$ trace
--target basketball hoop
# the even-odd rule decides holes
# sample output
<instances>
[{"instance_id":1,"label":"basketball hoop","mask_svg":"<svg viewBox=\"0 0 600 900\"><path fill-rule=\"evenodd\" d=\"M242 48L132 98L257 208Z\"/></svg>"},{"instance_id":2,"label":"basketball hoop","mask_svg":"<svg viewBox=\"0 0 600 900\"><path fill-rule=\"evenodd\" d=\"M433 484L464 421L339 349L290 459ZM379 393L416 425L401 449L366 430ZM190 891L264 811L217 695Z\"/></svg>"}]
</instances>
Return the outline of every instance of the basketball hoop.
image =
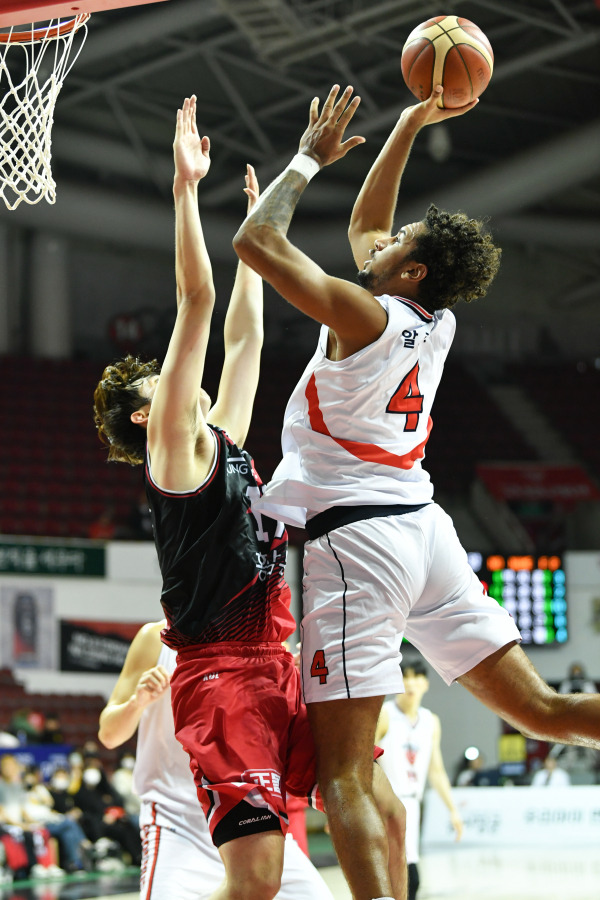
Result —
<instances>
[{"instance_id":1,"label":"basketball hoop","mask_svg":"<svg viewBox=\"0 0 600 900\"><path fill-rule=\"evenodd\" d=\"M27 26L12 26L0 34L0 194L9 210L13 210L23 201L33 206L44 198L52 205L56 199L56 185L51 172L51 134L56 101L65 79L80 53L86 38L89 13L83 13L69 19L53 19L40 27L34 22ZM12 72L8 67L9 50Z\"/></svg>"}]
</instances>

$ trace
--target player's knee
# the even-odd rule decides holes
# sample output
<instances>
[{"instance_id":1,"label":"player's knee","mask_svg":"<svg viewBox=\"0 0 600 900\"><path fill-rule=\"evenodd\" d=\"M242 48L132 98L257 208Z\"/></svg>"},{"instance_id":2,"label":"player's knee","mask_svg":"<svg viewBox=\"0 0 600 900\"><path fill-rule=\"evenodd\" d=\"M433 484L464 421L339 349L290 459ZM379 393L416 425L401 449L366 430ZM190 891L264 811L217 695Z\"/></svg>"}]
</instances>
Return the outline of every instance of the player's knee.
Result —
<instances>
[{"instance_id":1,"label":"player's knee","mask_svg":"<svg viewBox=\"0 0 600 900\"><path fill-rule=\"evenodd\" d=\"M363 777L359 770L352 768L346 768L339 771L325 774L319 778L319 784L326 811L340 804L345 804L361 799L366 795L372 794L372 789L368 780Z\"/></svg>"},{"instance_id":2,"label":"player's knee","mask_svg":"<svg viewBox=\"0 0 600 900\"><path fill-rule=\"evenodd\" d=\"M247 869L245 874L246 890L243 896L245 900L272 900L280 890L283 864L283 859L273 853L270 844L255 848L255 853L252 859L247 861Z\"/></svg>"},{"instance_id":3,"label":"player's knee","mask_svg":"<svg viewBox=\"0 0 600 900\"><path fill-rule=\"evenodd\" d=\"M406 827L406 811L404 806L400 800L394 795L390 798L386 798L384 805L378 804L380 813L388 834L393 833L404 838Z\"/></svg>"},{"instance_id":4,"label":"player's knee","mask_svg":"<svg viewBox=\"0 0 600 900\"><path fill-rule=\"evenodd\" d=\"M281 888L281 873L276 872L275 869L259 865L255 867L251 865L233 881L229 878L227 896L229 900L273 900Z\"/></svg>"}]
</instances>

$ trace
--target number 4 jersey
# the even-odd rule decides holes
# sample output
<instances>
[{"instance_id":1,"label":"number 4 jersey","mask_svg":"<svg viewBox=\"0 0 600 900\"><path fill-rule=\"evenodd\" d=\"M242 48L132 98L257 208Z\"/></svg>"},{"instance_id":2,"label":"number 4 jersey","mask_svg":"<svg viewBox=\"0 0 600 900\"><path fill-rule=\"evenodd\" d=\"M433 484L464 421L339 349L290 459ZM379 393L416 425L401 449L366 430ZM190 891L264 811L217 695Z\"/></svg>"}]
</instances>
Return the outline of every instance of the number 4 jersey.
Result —
<instances>
[{"instance_id":1,"label":"number 4 jersey","mask_svg":"<svg viewBox=\"0 0 600 900\"><path fill-rule=\"evenodd\" d=\"M252 508L294 525L304 526L307 519L333 506L415 504L431 502L433 491L429 476L421 465L432 424L431 409L455 330L455 318L450 309L431 313L412 300L386 295L375 298L387 312L387 325L380 338L341 362L326 359L328 328L322 325L317 349L287 404L282 439L283 458L261 498L254 503Z\"/></svg>"},{"instance_id":2,"label":"number 4 jersey","mask_svg":"<svg viewBox=\"0 0 600 900\"><path fill-rule=\"evenodd\" d=\"M165 491L153 481L149 456L144 469L144 477L152 518L155 542L163 581L161 602L168 625L162 633L163 642L177 650L200 643L235 642L254 644L283 641L294 631L295 623L289 610L290 592L283 575L287 551L287 533L282 523L251 512L250 502L261 494L262 482L248 453L239 449L220 428L211 428L215 442L215 456L211 470L202 484L192 492Z\"/></svg>"}]
</instances>

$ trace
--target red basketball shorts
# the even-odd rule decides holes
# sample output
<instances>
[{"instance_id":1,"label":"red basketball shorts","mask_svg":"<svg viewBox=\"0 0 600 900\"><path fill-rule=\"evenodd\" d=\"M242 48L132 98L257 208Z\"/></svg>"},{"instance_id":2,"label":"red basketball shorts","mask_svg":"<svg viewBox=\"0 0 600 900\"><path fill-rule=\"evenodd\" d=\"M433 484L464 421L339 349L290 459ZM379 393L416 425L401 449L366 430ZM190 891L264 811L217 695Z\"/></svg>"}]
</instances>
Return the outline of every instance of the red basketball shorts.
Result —
<instances>
[{"instance_id":1,"label":"red basketball shorts","mask_svg":"<svg viewBox=\"0 0 600 900\"><path fill-rule=\"evenodd\" d=\"M281 645L272 643L256 646L232 643L189 648L179 652L171 684L172 702L176 736L190 757L190 766L214 844L218 846L238 837L273 830L287 831L286 793L303 798L322 809L317 793L314 747L305 708L301 700L300 679L292 657Z\"/></svg>"}]
</instances>

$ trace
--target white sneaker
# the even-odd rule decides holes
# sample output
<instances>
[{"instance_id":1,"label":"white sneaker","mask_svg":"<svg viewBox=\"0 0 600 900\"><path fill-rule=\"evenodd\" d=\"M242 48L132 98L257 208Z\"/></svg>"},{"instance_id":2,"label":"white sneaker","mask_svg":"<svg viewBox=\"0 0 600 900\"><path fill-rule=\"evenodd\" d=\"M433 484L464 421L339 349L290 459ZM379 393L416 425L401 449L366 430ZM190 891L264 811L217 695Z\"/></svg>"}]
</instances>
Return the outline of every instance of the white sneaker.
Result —
<instances>
[{"instance_id":1,"label":"white sneaker","mask_svg":"<svg viewBox=\"0 0 600 900\"><path fill-rule=\"evenodd\" d=\"M46 878L46 867L36 862L30 869L29 876L34 879L42 879Z\"/></svg>"},{"instance_id":2,"label":"white sneaker","mask_svg":"<svg viewBox=\"0 0 600 900\"><path fill-rule=\"evenodd\" d=\"M68 874L62 869L55 865L44 866L38 863L32 866L30 872L30 876L35 879L56 879L65 877Z\"/></svg>"},{"instance_id":3,"label":"white sneaker","mask_svg":"<svg viewBox=\"0 0 600 900\"><path fill-rule=\"evenodd\" d=\"M58 866L51 864L46 869L46 878L59 879L67 876L67 872Z\"/></svg>"}]
</instances>

